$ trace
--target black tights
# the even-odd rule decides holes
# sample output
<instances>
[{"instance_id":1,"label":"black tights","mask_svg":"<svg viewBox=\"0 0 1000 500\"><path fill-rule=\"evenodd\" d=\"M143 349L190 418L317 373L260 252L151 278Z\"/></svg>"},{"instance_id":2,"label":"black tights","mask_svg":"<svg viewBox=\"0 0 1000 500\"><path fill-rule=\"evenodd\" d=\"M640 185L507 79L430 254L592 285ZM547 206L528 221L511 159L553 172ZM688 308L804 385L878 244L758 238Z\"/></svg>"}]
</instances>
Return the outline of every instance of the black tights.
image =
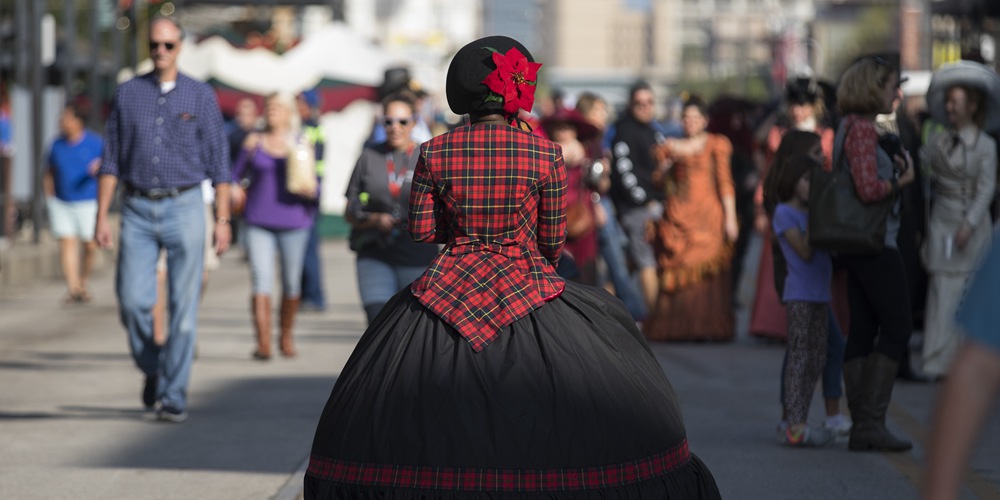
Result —
<instances>
[{"instance_id":1,"label":"black tights","mask_svg":"<svg viewBox=\"0 0 1000 500\"><path fill-rule=\"evenodd\" d=\"M908 345L912 330L912 319L905 268L898 249L887 248L875 256L845 256L840 258L849 273L848 296L850 310L850 331L845 351L845 361L877 351L898 362L908 351Z\"/></svg>"}]
</instances>

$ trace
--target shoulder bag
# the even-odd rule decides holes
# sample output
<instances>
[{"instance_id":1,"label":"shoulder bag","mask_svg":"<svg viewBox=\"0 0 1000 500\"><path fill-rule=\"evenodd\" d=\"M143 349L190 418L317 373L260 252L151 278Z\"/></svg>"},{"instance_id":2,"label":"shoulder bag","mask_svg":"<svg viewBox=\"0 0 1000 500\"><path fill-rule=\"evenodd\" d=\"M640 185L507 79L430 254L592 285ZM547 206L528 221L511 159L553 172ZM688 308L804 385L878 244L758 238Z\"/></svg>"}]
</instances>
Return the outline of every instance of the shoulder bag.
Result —
<instances>
[{"instance_id":1,"label":"shoulder bag","mask_svg":"<svg viewBox=\"0 0 1000 500\"><path fill-rule=\"evenodd\" d=\"M833 169L830 173L817 166L811 171L809 201L809 241L812 246L843 255L854 255L877 254L884 249L887 219L891 211L895 196L873 203L865 203L857 196L851 171L842 151L850 129L849 125L844 139L834 153Z\"/></svg>"}]
</instances>

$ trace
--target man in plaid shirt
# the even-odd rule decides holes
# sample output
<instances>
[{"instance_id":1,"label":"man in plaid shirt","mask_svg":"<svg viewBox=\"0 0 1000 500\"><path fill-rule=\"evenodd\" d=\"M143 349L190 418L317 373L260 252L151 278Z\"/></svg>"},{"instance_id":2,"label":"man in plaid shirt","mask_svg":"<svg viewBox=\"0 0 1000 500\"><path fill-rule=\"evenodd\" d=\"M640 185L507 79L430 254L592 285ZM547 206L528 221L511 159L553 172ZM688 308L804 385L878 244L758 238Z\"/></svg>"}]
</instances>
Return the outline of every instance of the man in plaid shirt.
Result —
<instances>
[{"instance_id":1,"label":"man in plaid shirt","mask_svg":"<svg viewBox=\"0 0 1000 500\"><path fill-rule=\"evenodd\" d=\"M171 18L156 18L150 24L149 47L155 71L124 83L117 89L106 129L106 147L99 173L98 214L94 236L102 248L111 248L112 238L107 213L118 184L123 188L120 247L117 275L117 291L122 322L128 332L133 360L146 377L141 399L148 410L159 404L158 417L163 421L180 422L187 418L187 391L196 336L197 313L204 261L205 215L200 183L209 177L216 188L216 221L213 233L217 254L226 251L230 242L230 215L228 146L221 116L212 88L179 73L177 63L183 29ZM152 310L156 297L156 282L152 278L161 247L167 251L170 317L169 336L162 349L153 340Z\"/></svg>"}]
</instances>

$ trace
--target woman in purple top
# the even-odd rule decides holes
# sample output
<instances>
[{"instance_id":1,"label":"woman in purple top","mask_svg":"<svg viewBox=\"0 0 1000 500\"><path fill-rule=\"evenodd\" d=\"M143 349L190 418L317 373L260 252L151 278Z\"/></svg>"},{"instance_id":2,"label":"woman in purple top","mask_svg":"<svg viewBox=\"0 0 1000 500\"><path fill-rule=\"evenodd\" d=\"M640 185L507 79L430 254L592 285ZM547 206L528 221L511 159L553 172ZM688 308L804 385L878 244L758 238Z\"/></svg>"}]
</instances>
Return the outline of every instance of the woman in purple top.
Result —
<instances>
[{"instance_id":1,"label":"woman in purple top","mask_svg":"<svg viewBox=\"0 0 1000 500\"><path fill-rule=\"evenodd\" d=\"M832 442L835 436L828 428L807 426L810 404L816 384L823 370L826 356L828 319L832 266L829 254L822 250L811 248L808 238L809 171L823 166L810 155L794 155L785 162L777 180L777 194L781 201L775 209L772 226L787 264L788 272L785 281L782 299L785 304L788 322L787 365L784 377L784 387L788 426L785 431L784 442L792 446L823 446Z\"/></svg>"},{"instance_id":2,"label":"woman in purple top","mask_svg":"<svg viewBox=\"0 0 1000 500\"><path fill-rule=\"evenodd\" d=\"M275 249L279 250L282 272L282 298L280 310L280 352L288 358L295 355L292 339L292 328L299 304L302 269L311 226L317 211L318 191L290 193L286 187L287 161L299 137L299 120L293 97L282 94L268 96L265 105L266 122L265 131L249 134L233 167L233 181L245 186L245 218L247 225L247 247L251 270L252 291L251 308L257 339L257 347L253 354L254 359L267 360L271 354L271 300L275 269Z\"/></svg>"}]
</instances>

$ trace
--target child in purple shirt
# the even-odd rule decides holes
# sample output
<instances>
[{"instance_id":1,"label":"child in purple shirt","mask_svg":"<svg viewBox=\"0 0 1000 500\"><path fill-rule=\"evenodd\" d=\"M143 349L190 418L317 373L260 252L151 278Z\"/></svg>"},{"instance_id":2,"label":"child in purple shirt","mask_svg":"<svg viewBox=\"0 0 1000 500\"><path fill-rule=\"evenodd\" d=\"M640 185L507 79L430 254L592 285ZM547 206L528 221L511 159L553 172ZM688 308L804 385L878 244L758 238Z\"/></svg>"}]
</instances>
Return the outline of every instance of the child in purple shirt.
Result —
<instances>
[{"instance_id":1,"label":"child in purple shirt","mask_svg":"<svg viewBox=\"0 0 1000 500\"><path fill-rule=\"evenodd\" d=\"M788 268L783 295L788 318L787 365L784 380L788 426L785 432L785 443L792 446L825 446L834 440L834 434L821 426L812 427L807 424L808 411L815 387L825 363L832 266L829 253L809 246L808 230L809 171L822 165L809 155L796 155L786 160L777 183L777 193L781 202L776 208L772 224Z\"/></svg>"}]
</instances>

